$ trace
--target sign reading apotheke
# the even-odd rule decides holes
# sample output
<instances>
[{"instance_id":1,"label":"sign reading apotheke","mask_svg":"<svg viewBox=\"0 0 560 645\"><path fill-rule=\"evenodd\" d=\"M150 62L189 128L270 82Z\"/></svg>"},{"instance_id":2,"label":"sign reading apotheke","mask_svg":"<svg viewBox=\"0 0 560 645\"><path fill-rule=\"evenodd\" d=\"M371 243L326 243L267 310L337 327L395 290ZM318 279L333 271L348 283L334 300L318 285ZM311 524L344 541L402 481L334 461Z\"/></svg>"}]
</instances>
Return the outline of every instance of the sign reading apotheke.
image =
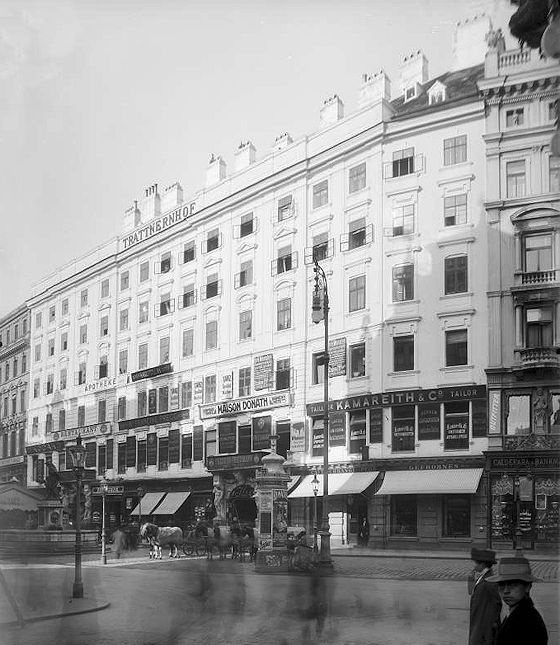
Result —
<instances>
[{"instance_id":1,"label":"sign reading apotheke","mask_svg":"<svg viewBox=\"0 0 560 645\"><path fill-rule=\"evenodd\" d=\"M248 397L222 402L200 406L200 418L205 419L234 414L241 412L257 411L277 407L291 405L291 393L287 391L283 391L272 394L266 394L259 396Z\"/></svg>"},{"instance_id":2,"label":"sign reading apotheke","mask_svg":"<svg viewBox=\"0 0 560 645\"><path fill-rule=\"evenodd\" d=\"M104 378L91 382L85 384L84 392L89 393L87 392L97 391L119 386L126 385L128 382L130 377L126 373L121 375L117 376L109 378L109 377Z\"/></svg>"}]
</instances>

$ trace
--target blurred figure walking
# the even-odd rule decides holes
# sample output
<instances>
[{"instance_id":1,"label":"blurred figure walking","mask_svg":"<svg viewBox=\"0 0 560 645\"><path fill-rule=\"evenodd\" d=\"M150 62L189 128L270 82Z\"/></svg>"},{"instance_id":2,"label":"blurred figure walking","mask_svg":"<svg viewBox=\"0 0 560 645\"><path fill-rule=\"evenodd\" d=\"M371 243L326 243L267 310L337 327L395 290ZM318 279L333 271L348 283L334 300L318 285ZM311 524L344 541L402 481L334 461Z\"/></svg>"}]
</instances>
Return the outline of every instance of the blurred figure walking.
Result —
<instances>
[{"instance_id":1,"label":"blurred figure walking","mask_svg":"<svg viewBox=\"0 0 560 645\"><path fill-rule=\"evenodd\" d=\"M499 623L501 601L497 584L488 581L488 577L493 574L492 566L496 563L495 551L489 549L471 548L471 559L474 563L474 567L468 579L468 592L471 597L470 602L469 645L492 645L494 633Z\"/></svg>"},{"instance_id":2,"label":"blurred figure walking","mask_svg":"<svg viewBox=\"0 0 560 645\"><path fill-rule=\"evenodd\" d=\"M113 534L113 539L115 552L117 559L120 559L122 552L127 549L127 536L119 525Z\"/></svg>"}]
</instances>

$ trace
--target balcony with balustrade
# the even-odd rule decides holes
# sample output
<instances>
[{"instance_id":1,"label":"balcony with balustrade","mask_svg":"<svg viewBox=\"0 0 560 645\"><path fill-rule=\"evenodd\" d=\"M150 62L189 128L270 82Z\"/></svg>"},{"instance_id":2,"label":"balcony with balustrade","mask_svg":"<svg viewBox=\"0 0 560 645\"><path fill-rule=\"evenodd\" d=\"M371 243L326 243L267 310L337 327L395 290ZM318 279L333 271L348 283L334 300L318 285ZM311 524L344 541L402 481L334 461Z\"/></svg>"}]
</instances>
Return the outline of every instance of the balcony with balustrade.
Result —
<instances>
[{"instance_id":1,"label":"balcony with balustrade","mask_svg":"<svg viewBox=\"0 0 560 645\"><path fill-rule=\"evenodd\" d=\"M554 346L549 347L543 347L521 348L515 350L515 363L513 367L514 371L531 370L539 368L545 368L560 369L560 347Z\"/></svg>"}]
</instances>

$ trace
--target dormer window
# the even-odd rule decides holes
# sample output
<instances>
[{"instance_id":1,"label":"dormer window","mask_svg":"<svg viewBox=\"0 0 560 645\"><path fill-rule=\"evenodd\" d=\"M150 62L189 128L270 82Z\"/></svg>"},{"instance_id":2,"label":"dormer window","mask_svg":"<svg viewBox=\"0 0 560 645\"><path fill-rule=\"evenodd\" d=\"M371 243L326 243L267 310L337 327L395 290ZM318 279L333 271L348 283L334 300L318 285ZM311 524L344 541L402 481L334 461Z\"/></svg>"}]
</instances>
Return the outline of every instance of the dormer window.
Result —
<instances>
[{"instance_id":1,"label":"dormer window","mask_svg":"<svg viewBox=\"0 0 560 645\"><path fill-rule=\"evenodd\" d=\"M417 97L417 86L416 84L406 88L404 92L404 102L406 102L413 99Z\"/></svg>"},{"instance_id":2,"label":"dormer window","mask_svg":"<svg viewBox=\"0 0 560 645\"><path fill-rule=\"evenodd\" d=\"M446 100L446 87L442 82L436 81L431 87L428 91L429 105L431 105L443 102Z\"/></svg>"}]
</instances>

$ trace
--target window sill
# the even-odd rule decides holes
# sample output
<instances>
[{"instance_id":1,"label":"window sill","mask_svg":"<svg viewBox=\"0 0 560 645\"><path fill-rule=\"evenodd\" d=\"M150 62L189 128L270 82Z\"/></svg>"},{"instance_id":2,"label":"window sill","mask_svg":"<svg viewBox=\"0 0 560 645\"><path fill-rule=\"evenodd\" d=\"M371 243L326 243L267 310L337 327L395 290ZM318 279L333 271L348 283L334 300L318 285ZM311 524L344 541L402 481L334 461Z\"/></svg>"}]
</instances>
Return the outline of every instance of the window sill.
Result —
<instances>
[{"instance_id":1,"label":"window sill","mask_svg":"<svg viewBox=\"0 0 560 645\"><path fill-rule=\"evenodd\" d=\"M440 301L443 301L455 299L463 297L473 297L474 293L470 291L466 291L468 292L461 292L450 294L445 294L439 297Z\"/></svg>"},{"instance_id":2,"label":"window sill","mask_svg":"<svg viewBox=\"0 0 560 645\"><path fill-rule=\"evenodd\" d=\"M405 370L389 372L386 374L391 377L403 377L415 375L420 374L420 370L416 369L413 369L409 370Z\"/></svg>"},{"instance_id":3,"label":"window sill","mask_svg":"<svg viewBox=\"0 0 560 645\"><path fill-rule=\"evenodd\" d=\"M394 301L389 304L393 305L400 306L408 304L420 304L421 301L418 299L412 299L410 300Z\"/></svg>"},{"instance_id":4,"label":"window sill","mask_svg":"<svg viewBox=\"0 0 560 645\"><path fill-rule=\"evenodd\" d=\"M440 368L440 371L446 373L459 372L466 371L474 369L474 365L470 365L466 364L468 365L460 365L448 366Z\"/></svg>"}]
</instances>

